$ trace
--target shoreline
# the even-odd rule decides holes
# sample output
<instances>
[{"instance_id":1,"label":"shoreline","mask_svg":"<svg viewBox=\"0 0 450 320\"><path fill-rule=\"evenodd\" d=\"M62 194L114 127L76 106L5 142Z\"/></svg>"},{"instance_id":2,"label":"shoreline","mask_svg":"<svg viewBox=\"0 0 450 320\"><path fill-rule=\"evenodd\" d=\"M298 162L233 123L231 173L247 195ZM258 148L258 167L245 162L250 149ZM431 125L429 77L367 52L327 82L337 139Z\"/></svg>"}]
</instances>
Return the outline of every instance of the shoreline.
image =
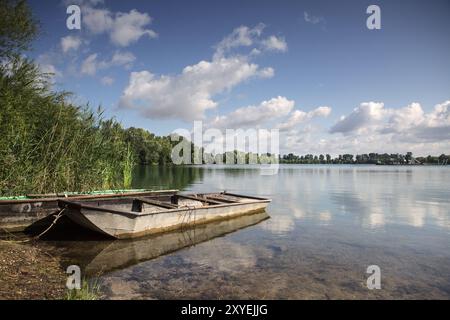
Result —
<instances>
[{"instance_id":1,"label":"shoreline","mask_svg":"<svg viewBox=\"0 0 450 320\"><path fill-rule=\"evenodd\" d=\"M53 256L35 244L29 244L17 243L12 241L0 240L0 299L3 300L43 299L48 300L57 300L64 299L66 295L66 275L62 269L59 258Z\"/></svg>"}]
</instances>

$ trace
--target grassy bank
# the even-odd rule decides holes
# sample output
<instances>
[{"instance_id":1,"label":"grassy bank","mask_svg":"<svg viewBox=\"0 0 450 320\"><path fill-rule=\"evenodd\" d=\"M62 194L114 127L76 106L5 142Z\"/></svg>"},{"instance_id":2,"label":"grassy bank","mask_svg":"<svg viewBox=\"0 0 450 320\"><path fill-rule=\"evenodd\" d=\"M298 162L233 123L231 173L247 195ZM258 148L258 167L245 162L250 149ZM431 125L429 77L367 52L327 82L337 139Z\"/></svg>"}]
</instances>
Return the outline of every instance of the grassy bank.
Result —
<instances>
[{"instance_id":1,"label":"grassy bank","mask_svg":"<svg viewBox=\"0 0 450 320\"><path fill-rule=\"evenodd\" d=\"M87 279L83 279L82 284L80 289L76 289L68 290L66 293L65 299L68 300L97 300L101 298L100 288L99 284L95 281L88 281Z\"/></svg>"}]
</instances>

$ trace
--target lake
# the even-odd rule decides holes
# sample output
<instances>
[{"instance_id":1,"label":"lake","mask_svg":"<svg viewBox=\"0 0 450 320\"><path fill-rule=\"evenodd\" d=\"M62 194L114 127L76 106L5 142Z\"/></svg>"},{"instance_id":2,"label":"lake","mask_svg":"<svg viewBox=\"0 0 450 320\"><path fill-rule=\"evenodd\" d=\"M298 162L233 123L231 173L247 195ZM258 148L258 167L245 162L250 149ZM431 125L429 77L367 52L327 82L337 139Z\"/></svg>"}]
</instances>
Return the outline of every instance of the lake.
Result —
<instances>
[{"instance_id":1,"label":"lake","mask_svg":"<svg viewBox=\"0 0 450 320\"><path fill-rule=\"evenodd\" d=\"M107 298L118 299L381 299L450 299L450 167L425 166L313 165L281 165L278 174L264 176L258 167L248 166L137 167L134 175L133 188L177 188L183 191L200 192L226 191L272 198L267 213L161 236L130 241L48 242L62 253L67 264L79 264L100 279L101 287ZM375 264L381 269L381 289L368 290L366 282L368 277L367 267Z\"/></svg>"}]
</instances>

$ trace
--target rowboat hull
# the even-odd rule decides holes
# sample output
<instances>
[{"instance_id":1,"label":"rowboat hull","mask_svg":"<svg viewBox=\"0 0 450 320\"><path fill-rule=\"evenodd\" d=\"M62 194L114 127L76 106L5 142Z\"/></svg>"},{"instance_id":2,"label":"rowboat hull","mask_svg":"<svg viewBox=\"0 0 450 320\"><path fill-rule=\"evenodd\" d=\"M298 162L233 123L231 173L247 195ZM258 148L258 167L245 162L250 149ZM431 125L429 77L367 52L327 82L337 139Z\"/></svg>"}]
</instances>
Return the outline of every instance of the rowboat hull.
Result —
<instances>
[{"instance_id":1,"label":"rowboat hull","mask_svg":"<svg viewBox=\"0 0 450 320\"><path fill-rule=\"evenodd\" d=\"M228 202L202 206L188 206L147 213L140 213L129 211L118 210L82 203L77 203L59 200L60 208L65 208L65 213L71 220L80 225L91 230L119 239L133 238L151 234L155 234L193 226L211 222L224 220L264 211L267 206L270 202L270 199L260 198L246 198L246 201L232 203Z\"/></svg>"},{"instance_id":2,"label":"rowboat hull","mask_svg":"<svg viewBox=\"0 0 450 320\"><path fill-rule=\"evenodd\" d=\"M35 222L44 218L58 210L58 200L63 199L69 199L73 201L96 199L103 199L134 196L165 195L175 194L178 190L173 190L133 192L128 192L124 191L119 193L110 192L105 194L100 193L90 194L40 195L29 197L21 197L25 199L16 199L0 200L0 232L16 232L25 230L28 227Z\"/></svg>"}]
</instances>

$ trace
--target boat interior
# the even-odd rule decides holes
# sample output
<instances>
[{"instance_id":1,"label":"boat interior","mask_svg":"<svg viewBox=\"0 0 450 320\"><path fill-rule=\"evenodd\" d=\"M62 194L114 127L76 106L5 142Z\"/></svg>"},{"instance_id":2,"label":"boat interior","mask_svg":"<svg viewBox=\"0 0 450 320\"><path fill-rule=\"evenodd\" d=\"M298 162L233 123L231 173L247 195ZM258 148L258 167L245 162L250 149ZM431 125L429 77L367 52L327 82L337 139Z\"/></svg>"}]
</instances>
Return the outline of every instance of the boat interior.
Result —
<instances>
[{"instance_id":1,"label":"boat interior","mask_svg":"<svg viewBox=\"0 0 450 320\"><path fill-rule=\"evenodd\" d=\"M76 202L86 206L95 207L119 211L130 211L138 213L154 213L166 211L171 209L194 208L217 205L252 202L259 201L268 199L220 192L222 193L185 194L154 195L138 197L121 197L105 199L93 199Z\"/></svg>"}]
</instances>

